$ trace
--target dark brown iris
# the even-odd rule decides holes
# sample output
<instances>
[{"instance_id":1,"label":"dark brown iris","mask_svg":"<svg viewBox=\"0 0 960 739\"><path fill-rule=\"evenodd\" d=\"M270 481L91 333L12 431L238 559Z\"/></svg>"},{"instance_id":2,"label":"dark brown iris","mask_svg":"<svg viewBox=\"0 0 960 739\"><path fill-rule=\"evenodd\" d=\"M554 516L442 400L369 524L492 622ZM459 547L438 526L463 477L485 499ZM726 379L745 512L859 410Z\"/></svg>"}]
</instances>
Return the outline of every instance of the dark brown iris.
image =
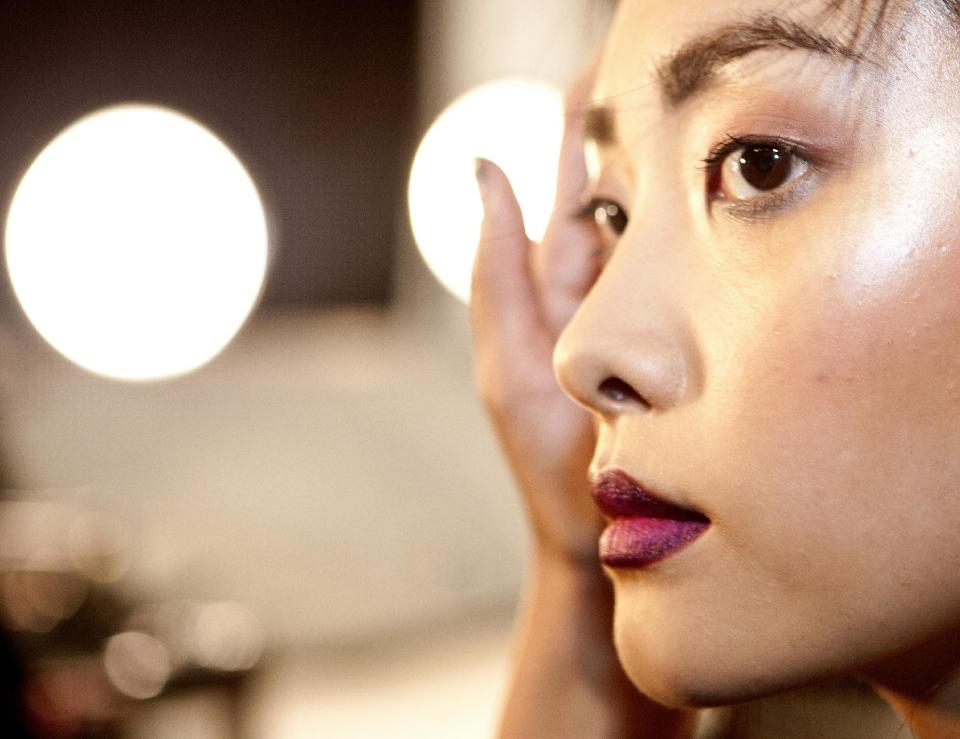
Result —
<instances>
[{"instance_id":1,"label":"dark brown iris","mask_svg":"<svg viewBox=\"0 0 960 739\"><path fill-rule=\"evenodd\" d=\"M740 172L745 181L758 190L763 191L774 190L785 183L789 177L791 166L791 153L780 147L766 145L746 146L739 157Z\"/></svg>"}]
</instances>

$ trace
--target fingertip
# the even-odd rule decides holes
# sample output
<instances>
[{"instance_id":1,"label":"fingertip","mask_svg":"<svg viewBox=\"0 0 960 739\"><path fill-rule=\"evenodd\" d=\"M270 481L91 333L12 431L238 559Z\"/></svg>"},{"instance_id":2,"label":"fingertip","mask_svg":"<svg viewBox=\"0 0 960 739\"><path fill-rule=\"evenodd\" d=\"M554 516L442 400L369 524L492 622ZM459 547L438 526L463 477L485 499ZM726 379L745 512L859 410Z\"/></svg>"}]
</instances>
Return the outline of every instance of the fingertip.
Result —
<instances>
[{"instance_id":1,"label":"fingertip","mask_svg":"<svg viewBox=\"0 0 960 739\"><path fill-rule=\"evenodd\" d=\"M478 156L475 160L475 172L481 199L487 214L493 211L500 202L505 183L509 187L509 182L503 170L496 164L490 160Z\"/></svg>"},{"instance_id":2,"label":"fingertip","mask_svg":"<svg viewBox=\"0 0 960 739\"><path fill-rule=\"evenodd\" d=\"M525 235L523 215L509 179L505 173L495 162L482 158L476 158L476 173L483 209L482 239L497 238Z\"/></svg>"},{"instance_id":3,"label":"fingertip","mask_svg":"<svg viewBox=\"0 0 960 739\"><path fill-rule=\"evenodd\" d=\"M525 231L522 213L509 180L501 168L490 160L479 158L475 161L477 179L483 203L484 215L472 272L471 303L475 310L497 317L496 322L502 326L519 321L518 314L509 317L510 311L517 311L518 306L523 306L522 314L530 297L529 251L530 244Z\"/></svg>"},{"instance_id":4,"label":"fingertip","mask_svg":"<svg viewBox=\"0 0 960 739\"><path fill-rule=\"evenodd\" d=\"M490 174L491 169L496 166L489 160L478 156L474 161L476 178L482 199L486 196Z\"/></svg>"}]
</instances>

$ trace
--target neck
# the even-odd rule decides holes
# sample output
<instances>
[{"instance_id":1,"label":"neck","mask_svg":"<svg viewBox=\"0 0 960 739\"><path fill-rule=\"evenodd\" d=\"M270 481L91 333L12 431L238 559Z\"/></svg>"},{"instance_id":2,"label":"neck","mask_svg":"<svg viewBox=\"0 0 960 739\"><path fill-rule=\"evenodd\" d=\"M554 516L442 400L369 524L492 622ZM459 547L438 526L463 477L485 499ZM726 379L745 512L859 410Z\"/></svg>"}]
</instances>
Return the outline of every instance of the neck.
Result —
<instances>
[{"instance_id":1,"label":"neck","mask_svg":"<svg viewBox=\"0 0 960 739\"><path fill-rule=\"evenodd\" d=\"M882 698L887 701L909 727L917 739L948 739L960 736L960 630L933 641L910 653L871 668L863 675Z\"/></svg>"}]
</instances>

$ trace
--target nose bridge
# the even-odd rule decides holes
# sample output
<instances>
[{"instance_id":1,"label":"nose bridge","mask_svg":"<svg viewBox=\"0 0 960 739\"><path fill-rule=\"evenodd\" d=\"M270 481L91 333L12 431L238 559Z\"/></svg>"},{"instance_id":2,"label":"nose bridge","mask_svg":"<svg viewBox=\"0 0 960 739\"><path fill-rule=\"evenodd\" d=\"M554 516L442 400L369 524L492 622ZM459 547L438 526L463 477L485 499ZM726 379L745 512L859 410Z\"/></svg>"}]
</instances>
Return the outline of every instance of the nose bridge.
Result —
<instances>
[{"instance_id":1,"label":"nose bridge","mask_svg":"<svg viewBox=\"0 0 960 739\"><path fill-rule=\"evenodd\" d=\"M684 287L688 282L681 253L671 248L666 239L654 239L650 234L643 244L621 242L612 258L561 336L554 353L554 365L558 379L568 394L583 405L606 416L629 412L656 410L663 411L681 404L695 392L700 383L696 349L685 312Z\"/></svg>"}]
</instances>

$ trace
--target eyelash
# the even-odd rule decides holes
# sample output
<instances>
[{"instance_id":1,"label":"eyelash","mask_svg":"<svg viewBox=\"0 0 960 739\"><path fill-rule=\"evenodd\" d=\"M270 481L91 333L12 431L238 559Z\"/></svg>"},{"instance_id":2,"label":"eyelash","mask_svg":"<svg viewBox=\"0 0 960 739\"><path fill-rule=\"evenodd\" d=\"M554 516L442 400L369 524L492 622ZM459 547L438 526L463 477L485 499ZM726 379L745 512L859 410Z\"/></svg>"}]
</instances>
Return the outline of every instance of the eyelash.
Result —
<instances>
[{"instance_id":1,"label":"eyelash","mask_svg":"<svg viewBox=\"0 0 960 739\"><path fill-rule=\"evenodd\" d=\"M718 199L714 196L721 173L721 167L728 157L739 149L747 147L773 147L781 149L790 156L804 160L810 168L816 165L815 158L809 154L797 143L778 137L765 137L753 136L739 137L728 134L725 139L712 148L699 169L706 171L706 184L708 204ZM730 214L744 220L756 220L771 215L781 208L788 206L796 193L789 183L763 195L752 198L748 201L730 202L726 207ZM600 229L595 217L598 209L615 209L617 214L627 218L625 210L615 200L595 195L574 215L577 219ZM614 229L618 237L623 231Z\"/></svg>"},{"instance_id":2,"label":"eyelash","mask_svg":"<svg viewBox=\"0 0 960 739\"><path fill-rule=\"evenodd\" d=\"M704 166L700 168L709 172L715 171L723 162L726 157L738 149L749 146L759 146L782 147L787 149L793 153L794 146L789 142L779 137L764 138L760 137L738 137L726 133L725 139L712 148L707 157L702 160Z\"/></svg>"}]
</instances>

